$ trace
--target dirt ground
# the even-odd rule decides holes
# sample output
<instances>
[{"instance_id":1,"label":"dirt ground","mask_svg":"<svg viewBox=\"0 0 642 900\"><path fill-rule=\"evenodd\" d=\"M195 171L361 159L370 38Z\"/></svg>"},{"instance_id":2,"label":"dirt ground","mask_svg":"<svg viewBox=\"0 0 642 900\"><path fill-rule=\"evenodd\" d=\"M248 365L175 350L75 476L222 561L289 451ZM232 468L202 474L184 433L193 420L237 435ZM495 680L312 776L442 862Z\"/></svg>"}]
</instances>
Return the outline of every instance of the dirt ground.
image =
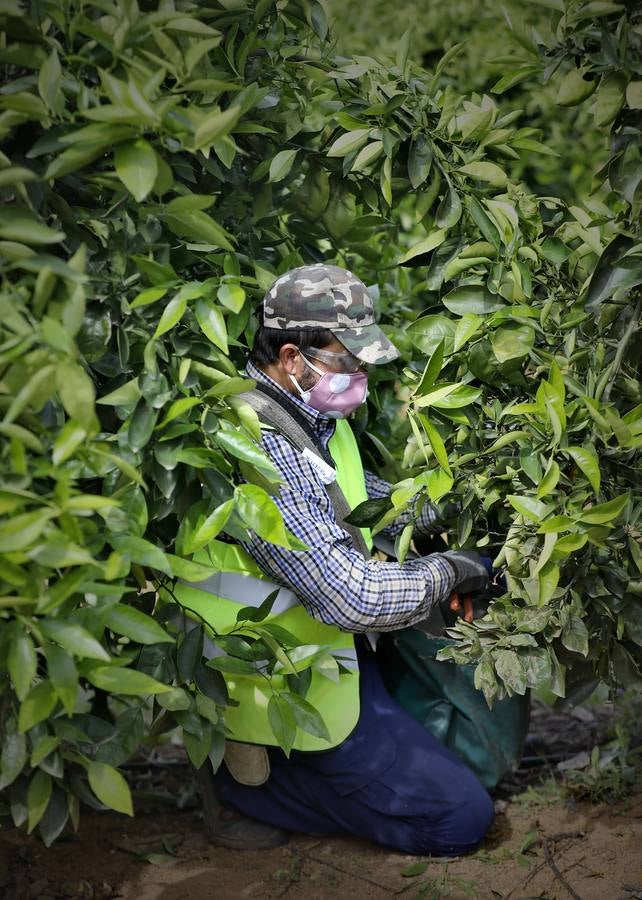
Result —
<instances>
[{"instance_id":1,"label":"dirt ground","mask_svg":"<svg viewBox=\"0 0 642 900\"><path fill-rule=\"evenodd\" d=\"M522 768L503 782L496 794L496 820L482 847L474 855L449 861L409 856L354 839L293 836L287 845L267 852L234 851L210 845L203 828L190 774L180 748L162 758L135 761L127 770L136 798L137 816L133 820L114 813L83 811L79 834L66 833L47 851L36 837L14 830L0 832L0 899L5 900L233 900L240 897L261 900L328 900L338 898L390 898L401 894L409 898L489 898L519 900L625 900L642 897L642 792L616 802L591 804L566 793L550 777L557 761L588 750L608 732L608 717L588 711L568 715L536 708Z\"/></svg>"}]
</instances>

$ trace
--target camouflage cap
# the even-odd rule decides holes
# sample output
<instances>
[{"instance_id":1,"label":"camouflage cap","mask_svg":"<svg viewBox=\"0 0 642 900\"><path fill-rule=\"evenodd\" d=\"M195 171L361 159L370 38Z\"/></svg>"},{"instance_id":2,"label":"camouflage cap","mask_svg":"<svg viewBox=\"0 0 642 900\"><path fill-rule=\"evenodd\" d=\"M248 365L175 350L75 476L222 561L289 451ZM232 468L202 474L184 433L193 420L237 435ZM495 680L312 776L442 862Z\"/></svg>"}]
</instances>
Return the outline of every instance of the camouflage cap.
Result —
<instances>
[{"instance_id":1,"label":"camouflage cap","mask_svg":"<svg viewBox=\"0 0 642 900\"><path fill-rule=\"evenodd\" d=\"M302 328L324 328L330 330L343 345L358 358L367 363L380 364L395 359L399 354L397 350L375 323L373 303L365 285L349 271L333 265L315 264L293 269L278 278L266 294L264 300L264 326L277 329Z\"/></svg>"}]
</instances>

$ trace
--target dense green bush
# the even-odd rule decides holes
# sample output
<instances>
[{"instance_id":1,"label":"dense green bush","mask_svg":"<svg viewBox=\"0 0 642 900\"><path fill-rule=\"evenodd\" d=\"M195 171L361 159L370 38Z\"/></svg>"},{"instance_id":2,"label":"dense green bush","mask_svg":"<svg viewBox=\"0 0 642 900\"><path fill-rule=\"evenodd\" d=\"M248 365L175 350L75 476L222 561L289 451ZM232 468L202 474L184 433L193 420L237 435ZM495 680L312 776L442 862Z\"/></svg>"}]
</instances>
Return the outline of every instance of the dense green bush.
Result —
<instances>
[{"instance_id":1,"label":"dense green bush","mask_svg":"<svg viewBox=\"0 0 642 900\"><path fill-rule=\"evenodd\" d=\"M38 829L49 844L78 813L80 800L131 812L131 797L117 767L141 744L178 725L193 763L222 759L226 697L224 674L202 660L202 628L183 636L172 604L158 604L155 589L177 578L199 580L204 570L191 556L223 530L234 538L249 528L278 543L295 547L271 498L279 478L259 446L257 416L236 397L249 383L239 372L255 326L250 312L276 274L305 261L329 259L351 267L373 286L385 328L403 352L403 363L374 373L371 405L355 421L366 454L397 484L384 520L419 496L462 503L454 540L461 546L488 547L509 570L509 591L478 624L460 627L455 659L476 661L478 682L489 699L552 681L554 693L565 695L564 674L589 685L595 672L612 682L639 678L635 656L642 642L639 453L642 413L639 392L639 248L618 233L632 201L570 210L556 197L538 198L506 168L506 158L548 151L539 134L486 94L462 95L453 85L453 53L428 72L409 61L409 40L401 41L394 61L334 59L323 8L316 0L141 4L134 1L7 3L0 4L4 85L0 93L1 412L0 631L0 789L15 823ZM287 751L296 726L324 733L288 655L288 638L245 620L236 635L214 637L245 668L254 666L252 643L258 641L268 677L276 664L290 672L290 693L281 694L277 736ZM322 648L307 665L332 665ZM397 545L403 559L412 534L408 528Z\"/></svg>"}]
</instances>

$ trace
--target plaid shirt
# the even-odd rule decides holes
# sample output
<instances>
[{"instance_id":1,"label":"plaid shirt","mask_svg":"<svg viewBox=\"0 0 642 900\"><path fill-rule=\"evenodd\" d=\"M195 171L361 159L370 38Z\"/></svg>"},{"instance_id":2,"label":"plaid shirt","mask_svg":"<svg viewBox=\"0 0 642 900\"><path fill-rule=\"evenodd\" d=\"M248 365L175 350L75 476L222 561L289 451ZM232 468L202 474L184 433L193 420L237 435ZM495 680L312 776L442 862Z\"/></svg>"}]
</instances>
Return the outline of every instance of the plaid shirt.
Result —
<instances>
[{"instance_id":1,"label":"plaid shirt","mask_svg":"<svg viewBox=\"0 0 642 900\"><path fill-rule=\"evenodd\" d=\"M402 566L397 563L364 558L354 547L350 535L338 524L325 488L316 470L282 435L267 430L263 434L262 445L284 479L279 492L274 498L287 528L311 549L304 551L293 551L270 543L251 532L244 546L268 578L293 590L311 616L348 632L385 631L399 629L427 618L434 604L448 598L455 580L455 575L449 563L439 554L408 560ZM335 422L301 401L298 397L286 391L249 361L246 374L258 382L268 383L282 394L284 405L294 404L314 430L325 449L335 430ZM366 473L366 490L371 499L386 496L390 491L390 484L371 473ZM406 512L387 532L389 537L399 533L411 514ZM426 504L426 512L418 524L427 527L434 514Z\"/></svg>"}]
</instances>

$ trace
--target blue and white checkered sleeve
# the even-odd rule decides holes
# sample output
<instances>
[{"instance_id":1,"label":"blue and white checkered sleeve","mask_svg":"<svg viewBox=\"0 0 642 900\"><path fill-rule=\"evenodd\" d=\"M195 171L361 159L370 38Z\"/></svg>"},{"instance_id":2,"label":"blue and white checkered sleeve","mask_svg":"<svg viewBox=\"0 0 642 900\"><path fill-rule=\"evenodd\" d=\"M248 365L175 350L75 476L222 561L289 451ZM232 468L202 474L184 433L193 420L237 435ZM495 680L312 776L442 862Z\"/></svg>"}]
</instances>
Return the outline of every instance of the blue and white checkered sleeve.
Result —
<instances>
[{"instance_id":1,"label":"blue and white checkered sleeve","mask_svg":"<svg viewBox=\"0 0 642 900\"><path fill-rule=\"evenodd\" d=\"M294 590L311 616L349 632L395 630L425 619L434 604L448 598L455 579L452 566L439 554L408 561L403 565L366 559L353 548L350 536L337 523L326 491L315 470L284 437L271 433L264 433L263 446L282 475L285 482L274 499L282 514L286 527L310 548L305 551L289 550L269 543L252 532L244 546L269 578Z\"/></svg>"}]
</instances>

